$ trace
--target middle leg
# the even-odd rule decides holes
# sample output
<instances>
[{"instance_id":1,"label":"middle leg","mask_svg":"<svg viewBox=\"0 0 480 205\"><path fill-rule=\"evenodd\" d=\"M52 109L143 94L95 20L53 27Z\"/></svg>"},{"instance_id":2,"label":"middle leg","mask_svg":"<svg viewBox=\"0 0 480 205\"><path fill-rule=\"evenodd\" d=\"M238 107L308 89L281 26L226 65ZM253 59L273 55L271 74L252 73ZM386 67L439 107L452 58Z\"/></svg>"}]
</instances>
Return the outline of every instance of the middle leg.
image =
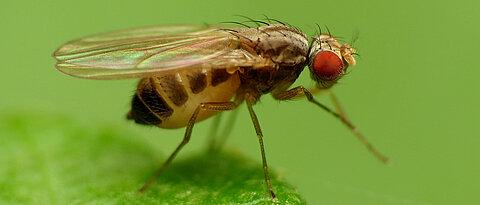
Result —
<instances>
[{"instance_id":1,"label":"middle leg","mask_svg":"<svg viewBox=\"0 0 480 205\"><path fill-rule=\"evenodd\" d=\"M278 200L273 190L271 185L270 180L267 163L264 146L263 141L263 133L262 133L258 119L252 107L252 106L256 100L253 96L247 94L246 97L246 103L253 123L256 133L258 137L261 150L263 169L264 169L265 179L267 186L268 189L271 195L274 200Z\"/></svg>"}]
</instances>

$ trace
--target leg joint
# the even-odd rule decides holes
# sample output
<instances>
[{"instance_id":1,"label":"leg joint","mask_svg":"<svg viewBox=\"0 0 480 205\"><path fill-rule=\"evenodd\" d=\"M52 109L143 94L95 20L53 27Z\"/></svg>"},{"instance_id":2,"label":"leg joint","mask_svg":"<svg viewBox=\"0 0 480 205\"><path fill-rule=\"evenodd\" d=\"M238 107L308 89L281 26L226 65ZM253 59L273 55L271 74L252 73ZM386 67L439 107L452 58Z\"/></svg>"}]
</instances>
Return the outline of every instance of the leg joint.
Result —
<instances>
[{"instance_id":1,"label":"leg joint","mask_svg":"<svg viewBox=\"0 0 480 205\"><path fill-rule=\"evenodd\" d=\"M236 108L237 106L238 105L233 102L211 102L207 103L201 103L198 108L205 111L217 111L232 110Z\"/></svg>"}]
</instances>

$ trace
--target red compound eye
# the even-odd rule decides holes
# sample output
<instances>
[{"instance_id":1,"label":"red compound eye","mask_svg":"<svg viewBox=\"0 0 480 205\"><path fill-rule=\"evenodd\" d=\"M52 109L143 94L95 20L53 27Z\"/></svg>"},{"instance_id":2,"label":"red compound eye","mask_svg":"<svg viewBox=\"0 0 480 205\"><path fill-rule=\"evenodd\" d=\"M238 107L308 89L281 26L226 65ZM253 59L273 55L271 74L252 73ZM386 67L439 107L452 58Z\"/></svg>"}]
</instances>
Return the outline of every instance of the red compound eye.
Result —
<instances>
[{"instance_id":1,"label":"red compound eye","mask_svg":"<svg viewBox=\"0 0 480 205\"><path fill-rule=\"evenodd\" d=\"M338 77L342 71L343 67L343 63L341 58L338 55L331 51L322 51L317 54L317 55L313 63L313 70L320 79L325 80L332 80Z\"/></svg>"}]
</instances>

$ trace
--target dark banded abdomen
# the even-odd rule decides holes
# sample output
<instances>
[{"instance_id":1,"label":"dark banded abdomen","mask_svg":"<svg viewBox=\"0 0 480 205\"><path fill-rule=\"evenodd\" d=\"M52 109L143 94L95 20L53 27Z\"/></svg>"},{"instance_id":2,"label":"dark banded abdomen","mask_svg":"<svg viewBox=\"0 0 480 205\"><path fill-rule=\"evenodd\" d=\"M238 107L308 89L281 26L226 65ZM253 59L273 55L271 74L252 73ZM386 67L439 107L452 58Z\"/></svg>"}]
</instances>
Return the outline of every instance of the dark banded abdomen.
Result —
<instances>
[{"instance_id":1,"label":"dark banded abdomen","mask_svg":"<svg viewBox=\"0 0 480 205\"><path fill-rule=\"evenodd\" d=\"M131 111L128 113L127 118L135 120L135 123L155 125L164 128L177 128L186 126L193 113L200 103L211 102L229 102L236 92L240 84L238 73L230 74L222 69L209 72L189 72L144 78L139 82L136 94L133 98ZM197 121L201 121L217 113L215 112L204 111L199 114Z\"/></svg>"}]
</instances>

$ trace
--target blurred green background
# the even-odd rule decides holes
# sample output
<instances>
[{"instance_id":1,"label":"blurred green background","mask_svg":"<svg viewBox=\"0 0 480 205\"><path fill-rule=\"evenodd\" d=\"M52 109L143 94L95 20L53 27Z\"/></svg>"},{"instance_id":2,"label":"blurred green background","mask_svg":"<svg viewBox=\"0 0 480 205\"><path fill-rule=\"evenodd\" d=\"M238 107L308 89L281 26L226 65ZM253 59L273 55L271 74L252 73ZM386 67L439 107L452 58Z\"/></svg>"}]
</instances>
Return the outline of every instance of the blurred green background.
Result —
<instances>
[{"instance_id":1,"label":"blurred green background","mask_svg":"<svg viewBox=\"0 0 480 205\"><path fill-rule=\"evenodd\" d=\"M480 189L480 133L478 126L480 119L480 68L476 63L480 29L479 1L279 1L125 1L54 1L41 1L3 1L0 10L0 57L0 87L3 91L0 103L0 114L40 110L44 113L53 113L68 116L84 124L106 124L129 130L137 140L146 140L164 153L170 153L181 140L184 130L165 130L139 126L124 120L137 80L102 81L78 79L59 73L54 67L55 61L51 56L52 52L64 42L86 35L113 30L153 25L218 23L224 21L243 20L236 13L261 20L264 14L295 25L311 36L314 32L315 23L328 26L333 35L342 36L348 42L356 31L361 35L355 44L361 56L351 71L333 90L340 99L350 118L376 147L391 158L393 164L384 166L368 152L341 123L325 112L305 101L285 102L279 103L267 95L255 106L263 131L269 165L296 186L310 204L479 204L478 193ZM235 128L228 140L226 148L239 150L250 158L261 162L258 143L245 106L242 105ZM196 125L191 143L180 153L179 158L204 149L211 120ZM313 86L306 71L295 84ZM327 102L328 97L318 96L321 101Z\"/></svg>"}]
</instances>

